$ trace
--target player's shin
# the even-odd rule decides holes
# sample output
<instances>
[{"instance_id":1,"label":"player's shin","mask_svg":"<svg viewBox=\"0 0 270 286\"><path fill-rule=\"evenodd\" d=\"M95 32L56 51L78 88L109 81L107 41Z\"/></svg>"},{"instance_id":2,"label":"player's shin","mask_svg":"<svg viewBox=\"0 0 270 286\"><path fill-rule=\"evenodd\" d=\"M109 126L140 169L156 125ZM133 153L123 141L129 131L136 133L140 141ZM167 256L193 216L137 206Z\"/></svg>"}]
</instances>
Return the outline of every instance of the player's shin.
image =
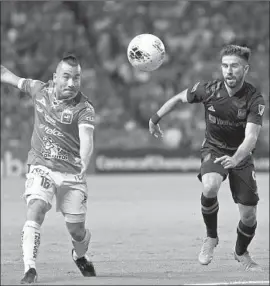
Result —
<instances>
[{"instance_id":1,"label":"player's shin","mask_svg":"<svg viewBox=\"0 0 270 286\"><path fill-rule=\"evenodd\" d=\"M248 245L250 244L255 234L255 232L257 225L257 221L254 226L251 227L247 226L240 220L237 229L237 239L236 244L235 251L237 255L243 255L247 250Z\"/></svg>"},{"instance_id":2,"label":"player's shin","mask_svg":"<svg viewBox=\"0 0 270 286\"><path fill-rule=\"evenodd\" d=\"M40 245L40 225L34 221L26 221L23 228L21 237L22 241L23 261L24 261L25 271L26 272L31 268L36 268L36 265L35 265L39 247Z\"/></svg>"},{"instance_id":3,"label":"player's shin","mask_svg":"<svg viewBox=\"0 0 270 286\"><path fill-rule=\"evenodd\" d=\"M72 238L72 243L74 247L73 258L76 260L81 257L85 256L86 253L88 249L90 241L91 235L88 229L87 228L85 232L85 236L82 241L77 241Z\"/></svg>"},{"instance_id":4,"label":"player's shin","mask_svg":"<svg viewBox=\"0 0 270 286\"><path fill-rule=\"evenodd\" d=\"M207 232L207 237L215 238L218 236L217 233L217 219L218 215L219 205L217 198L218 197L210 198L205 197L202 193L201 198L201 209L204 221L206 226Z\"/></svg>"}]
</instances>

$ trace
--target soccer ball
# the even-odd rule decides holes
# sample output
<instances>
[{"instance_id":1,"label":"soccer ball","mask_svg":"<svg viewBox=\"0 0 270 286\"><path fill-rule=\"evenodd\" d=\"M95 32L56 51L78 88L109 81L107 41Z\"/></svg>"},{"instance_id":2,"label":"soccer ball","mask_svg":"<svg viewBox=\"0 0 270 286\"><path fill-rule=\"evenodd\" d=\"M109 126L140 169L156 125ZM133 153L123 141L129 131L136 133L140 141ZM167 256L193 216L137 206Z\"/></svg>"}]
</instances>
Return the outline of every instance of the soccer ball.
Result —
<instances>
[{"instance_id":1,"label":"soccer ball","mask_svg":"<svg viewBox=\"0 0 270 286\"><path fill-rule=\"evenodd\" d=\"M150 34L140 34L132 39L128 47L127 51L127 55L128 59L132 66L142 71L150 72L155 70L159 68L162 64L164 60L165 54L165 48L163 42L159 38L154 35Z\"/></svg>"}]
</instances>

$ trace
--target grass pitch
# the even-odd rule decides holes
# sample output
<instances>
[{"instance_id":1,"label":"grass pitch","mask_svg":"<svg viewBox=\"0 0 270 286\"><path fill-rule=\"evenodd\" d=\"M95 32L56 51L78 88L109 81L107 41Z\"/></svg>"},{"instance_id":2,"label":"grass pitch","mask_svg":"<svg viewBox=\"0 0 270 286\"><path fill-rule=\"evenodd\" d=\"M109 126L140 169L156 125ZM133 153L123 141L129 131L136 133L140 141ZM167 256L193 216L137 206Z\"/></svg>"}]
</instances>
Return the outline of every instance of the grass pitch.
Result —
<instances>
[{"instance_id":1,"label":"grass pitch","mask_svg":"<svg viewBox=\"0 0 270 286\"><path fill-rule=\"evenodd\" d=\"M92 234L90 251L98 276L94 278L83 278L71 258L71 241L65 226L64 219L60 213L56 213L54 206L47 215L41 231L41 244L37 262L38 284L51 285L174 285L194 284L215 285L252 284L269 284L269 239L269 174L257 174L260 198L258 210L258 226L255 237L249 248L251 254L255 259L265 269L265 273L249 273L244 271L239 263L235 261L232 254L236 238L236 229L239 219L238 209L232 200L227 179L223 184L219 193L220 208L219 213L219 235L220 241L215 253L212 263L207 266L202 266L198 263L197 256L200 250L205 231L200 209L201 184L196 178L196 174L166 175L168 174L148 175L112 175L92 176L88 178L89 194L87 225ZM1 285L11 285L18 284L23 274L23 263L21 255L20 240L21 230L25 221L26 207L21 197L24 190L24 179L14 178L10 179L2 179L1 186Z\"/></svg>"}]
</instances>

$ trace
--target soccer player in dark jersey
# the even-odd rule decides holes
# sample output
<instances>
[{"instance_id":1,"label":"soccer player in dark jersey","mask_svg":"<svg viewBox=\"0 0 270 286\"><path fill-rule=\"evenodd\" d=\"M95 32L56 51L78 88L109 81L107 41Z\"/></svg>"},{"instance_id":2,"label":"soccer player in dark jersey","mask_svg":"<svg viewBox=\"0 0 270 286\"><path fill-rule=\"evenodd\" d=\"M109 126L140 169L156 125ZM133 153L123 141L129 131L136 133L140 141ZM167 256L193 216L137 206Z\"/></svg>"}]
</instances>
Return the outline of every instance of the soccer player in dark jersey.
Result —
<instances>
[{"instance_id":1,"label":"soccer player in dark jersey","mask_svg":"<svg viewBox=\"0 0 270 286\"><path fill-rule=\"evenodd\" d=\"M149 132L156 137L162 136L162 132L158 123L160 119L170 112L179 102L198 103L203 103L205 111L206 132L205 137L201 150L201 167L198 177L202 183L203 189L201 196L201 210L206 229L207 235L203 243L198 259L202 265L208 265L213 257L214 249L218 244L217 221L219 206L217 195L222 182L228 175L233 201L238 204L240 219L237 228L237 238L234 253L235 259L241 263L246 270L255 271L262 270L259 266L250 256L247 248L255 234L257 223L257 204L259 199L257 189L254 164L252 156L262 124L262 118L265 106L264 100L260 92L251 84L245 81L249 68L250 49L235 45L228 45L221 50L221 67L223 79L206 82L199 82L176 95L167 101L152 117L149 122Z\"/></svg>"},{"instance_id":2,"label":"soccer player in dark jersey","mask_svg":"<svg viewBox=\"0 0 270 286\"><path fill-rule=\"evenodd\" d=\"M81 67L76 57L69 53L60 61L54 74L53 79L46 83L36 80L20 78L1 65L1 83L5 83L18 88L32 97L35 115L34 127L28 159L29 170L27 174L24 197L27 203L27 218L22 233L22 245L25 274L21 281L22 284L33 283L37 281L36 259L40 242L40 229L45 217L46 212L51 208L53 197L56 196L56 205L57 211L61 211L65 219L66 225L71 237L73 246L72 253L72 258L84 276L95 276L95 270L93 265L86 254L90 240L90 232L85 226L88 193L85 175L93 149L93 134L95 118L95 111L87 97L80 92L81 80Z\"/></svg>"}]
</instances>

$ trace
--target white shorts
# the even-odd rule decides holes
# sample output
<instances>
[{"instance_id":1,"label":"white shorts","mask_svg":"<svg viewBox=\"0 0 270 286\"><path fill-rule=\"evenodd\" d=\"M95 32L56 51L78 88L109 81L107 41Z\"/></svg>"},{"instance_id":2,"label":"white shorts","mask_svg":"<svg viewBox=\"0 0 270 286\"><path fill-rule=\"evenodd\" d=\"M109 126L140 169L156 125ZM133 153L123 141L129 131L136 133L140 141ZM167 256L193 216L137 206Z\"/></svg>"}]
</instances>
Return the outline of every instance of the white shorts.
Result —
<instances>
[{"instance_id":1,"label":"white shorts","mask_svg":"<svg viewBox=\"0 0 270 286\"><path fill-rule=\"evenodd\" d=\"M85 215L87 210L87 205L88 193L87 184L85 178L82 178L77 175L65 173L54 171L46 167L39 165L31 165L29 171L26 175L27 181L26 179L24 197L28 205L30 200L35 199L40 199L44 201L48 204L48 211L51 207L54 194L56 198L56 210L57 212L61 211L64 215Z\"/></svg>"}]
</instances>

